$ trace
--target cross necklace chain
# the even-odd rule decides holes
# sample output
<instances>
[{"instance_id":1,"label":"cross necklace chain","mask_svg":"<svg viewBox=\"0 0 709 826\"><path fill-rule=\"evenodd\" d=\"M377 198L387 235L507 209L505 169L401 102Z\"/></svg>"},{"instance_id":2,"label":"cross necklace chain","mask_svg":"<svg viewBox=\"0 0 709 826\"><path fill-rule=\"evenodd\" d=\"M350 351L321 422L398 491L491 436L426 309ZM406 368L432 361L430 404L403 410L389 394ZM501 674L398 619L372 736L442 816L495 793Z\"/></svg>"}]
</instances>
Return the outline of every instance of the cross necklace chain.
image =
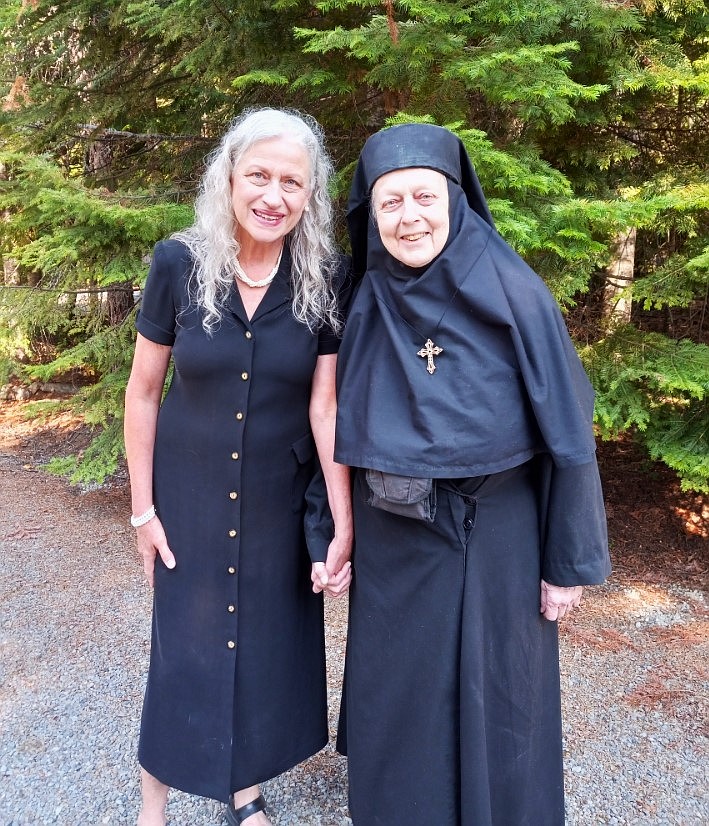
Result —
<instances>
[{"instance_id":1,"label":"cross necklace chain","mask_svg":"<svg viewBox=\"0 0 709 826\"><path fill-rule=\"evenodd\" d=\"M426 360L426 369L429 375L433 375L437 368L433 358L440 355L444 352L444 348L436 344L430 336L427 336L425 343L422 348L417 351L416 355ZM415 326L405 318L403 313L393 308L385 301L380 301L387 308L392 315L396 316L411 330L418 336L423 337L424 334ZM433 335L437 332L447 308L445 308L434 330Z\"/></svg>"}]
</instances>

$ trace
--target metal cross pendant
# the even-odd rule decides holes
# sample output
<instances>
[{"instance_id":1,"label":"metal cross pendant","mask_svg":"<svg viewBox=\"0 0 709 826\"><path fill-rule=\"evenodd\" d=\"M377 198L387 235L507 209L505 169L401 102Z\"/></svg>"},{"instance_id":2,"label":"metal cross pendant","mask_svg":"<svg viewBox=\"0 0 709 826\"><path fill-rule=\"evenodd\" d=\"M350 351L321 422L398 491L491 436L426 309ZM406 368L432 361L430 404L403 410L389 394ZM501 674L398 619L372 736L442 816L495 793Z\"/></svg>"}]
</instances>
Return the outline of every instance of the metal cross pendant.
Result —
<instances>
[{"instance_id":1,"label":"metal cross pendant","mask_svg":"<svg viewBox=\"0 0 709 826\"><path fill-rule=\"evenodd\" d=\"M438 346L429 338L423 348L417 352L417 355L427 359L427 371L432 375L436 369L433 359L433 357L443 353L443 348Z\"/></svg>"}]
</instances>

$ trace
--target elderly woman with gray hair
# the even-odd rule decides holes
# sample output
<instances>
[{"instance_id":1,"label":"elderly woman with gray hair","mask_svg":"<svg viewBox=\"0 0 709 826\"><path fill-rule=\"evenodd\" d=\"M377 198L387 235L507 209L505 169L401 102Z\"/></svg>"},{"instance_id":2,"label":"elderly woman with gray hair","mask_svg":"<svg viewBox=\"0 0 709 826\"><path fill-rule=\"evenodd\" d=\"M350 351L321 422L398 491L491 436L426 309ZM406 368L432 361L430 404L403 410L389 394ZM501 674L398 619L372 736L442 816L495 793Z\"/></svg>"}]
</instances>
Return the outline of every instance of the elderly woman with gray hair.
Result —
<instances>
[{"instance_id":1,"label":"elderly woman with gray hair","mask_svg":"<svg viewBox=\"0 0 709 826\"><path fill-rule=\"evenodd\" d=\"M334 463L335 373L340 327L338 307L346 288L348 262L335 252L327 184L331 168L317 123L297 113L266 109L247 112L234 122L209 160L195 208L195 224L156 246L138 317L135 356L126 394L125 441L131 482L133 523L148 582L154 586L152 645L139 744L143 800L138 826L163 826L169 787L227 802L229 823L262 826L269 823L258 784L288 769L321 749L328 740L322 594L340 595L349 587L352 533L348 470ZM175 369L163 401L163 390L171 358Z\"/></svg>"}]
</instances>

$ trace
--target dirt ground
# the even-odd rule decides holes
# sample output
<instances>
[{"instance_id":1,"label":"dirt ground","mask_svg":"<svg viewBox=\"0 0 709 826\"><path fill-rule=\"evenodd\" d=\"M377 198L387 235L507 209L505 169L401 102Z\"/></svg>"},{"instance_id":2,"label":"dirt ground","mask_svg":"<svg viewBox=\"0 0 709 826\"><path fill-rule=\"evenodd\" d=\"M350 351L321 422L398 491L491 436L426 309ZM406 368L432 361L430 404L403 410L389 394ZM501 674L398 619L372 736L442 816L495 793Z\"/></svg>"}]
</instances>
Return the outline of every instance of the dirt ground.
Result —
<instances>
[{"instance_id":1,"label":"dirt ground","mask_svg":"<svg viewBox=\"0 0 709 826\"><path fill-rule=\"evenodd\" d=\"M606 499L613 570L608 585L590 589L582 610L560 625L563 648L562 668L569 674L569 686L573 688L576 663L582 661L591 686L602 683L622 709L615 716L621 724L627 711L628 719L658 714L677 726L678 736L709 736L707 647L709 620L706 597L709 581L709 497L681 491L674 474L663 466L649 461L638 448L628 442L599 444L599 461ZM25 484L5 487L5 496L17 497L5 511L24 514L23 518L0 519L0 540L30 539L47 530L67 512L98 508L125 524L131 509L126 471L124 467L104 485L85 490L48 476L42 467L49 459L82 450L88 442L89 432L70 412L55 413L48 419L41 417L31 401L0 402L0 453L15 455L35 488L51 488L53 507L36 509ZM599 718L594 718L591 706L577 712L571 691L565 713L571 740L568 752L571 823L690 823L657 814L676 805L673 800L648 794L645 774L627 778L626 809L631 805L635 814L602 821L585 809L585 790L578 786L583 775L574 775L575 748L595 759L596 733L602 727L606 698L598 700ZM125 555L126 532L113 538ZM601 671L590 673L600 659L605 660ZM597 756L600 763L609 763L605 750Z\"/></svg>"}]
</instances>

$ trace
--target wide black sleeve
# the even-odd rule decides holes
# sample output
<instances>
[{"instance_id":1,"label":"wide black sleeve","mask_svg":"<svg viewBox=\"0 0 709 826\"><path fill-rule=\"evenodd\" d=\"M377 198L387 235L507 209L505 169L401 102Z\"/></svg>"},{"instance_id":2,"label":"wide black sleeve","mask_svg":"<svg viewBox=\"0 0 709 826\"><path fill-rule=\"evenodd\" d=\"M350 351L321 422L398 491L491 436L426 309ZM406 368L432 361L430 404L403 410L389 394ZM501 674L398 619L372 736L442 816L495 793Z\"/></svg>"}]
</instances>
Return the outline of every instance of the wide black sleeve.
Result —
<instances>
[{"instance_id":1,"label":"wide black sleeve","mask_svg":"<svg viewBox=\"0 0 709 826\"><path fill-rule=\"evenodd\" d=\"M158 344L173 346L175 339L176 318L177 314L169 249L164 241L160 241L155 247L148 275L142 296L141 305L136 320L136 328L144 337Z\"/></svg>"},{"instance_id":2,"label":"wide black sleeve","mask_svg":"<svg viewBox=\"0 0 709 826\"><path fill-rule=\"evenodd\" d=\"M334 536L334 523L329 506L324 475L318 462L317 470L305 493L306 511L304 519L304 531L309 555L312 563L326 561L329 546Z\"/></svg>"},{"instance_id":3,"label":"wide black sleeve","mask_svg":"<svg viewBox=\"0 0 709 826\"><path fill-rule=\"evenodd\" d=\"M596 460L584 464L565 467L556 466L548 455L540 459L539 489L541 494L540 506L542 515L542 578L550 584L567 587L602 583L610 573L611 567L608 548L607 525L600 477Z\"/></svg>"},{"instance_id":4,"label":"wide black sleeve","mask_svg":"<svg viewBox=\"0 0 709 826\"><path fill-rule=\"evenodd\" d=\"M353 288L353 281L351 269L351 260L349 256L341 255L339 263L339 268L334 280L334 287L337 299L338 314L344 323L346 319L351 300ZM341 338L329 325L325 325L319 333L318 354L323 355L334 354L338 352L340 346Z\"/></svg>"}]
</instances>

